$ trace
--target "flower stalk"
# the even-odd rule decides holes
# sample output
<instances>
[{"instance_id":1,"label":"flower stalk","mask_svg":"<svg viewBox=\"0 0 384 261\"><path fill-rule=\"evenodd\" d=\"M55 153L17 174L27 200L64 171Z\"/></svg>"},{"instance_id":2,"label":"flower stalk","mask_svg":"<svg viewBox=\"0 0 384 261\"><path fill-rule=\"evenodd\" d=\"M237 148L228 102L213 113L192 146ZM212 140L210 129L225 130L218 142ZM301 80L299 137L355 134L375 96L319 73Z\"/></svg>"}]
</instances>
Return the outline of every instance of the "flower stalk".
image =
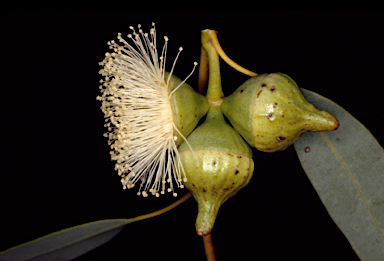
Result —
<instances>
[{"instance_id":1,"label":"flower stalk","mask_svg":"<svg viewBox=\"0 0 384 261\"><path fill-rule=\"evenodd\" d=\"M218 41L216 32L212 30L210 30L210 41L221 58L229 65L233 68L242 73L252 77L257 75L258 74L253 72L249 70L248 70L236 63L226 55Z\"/></svg>"},{"instance_id":2,"label":"flower stalk","mask_svg":"<svg viewBox=\"0 0 384 261\"><path fill-rule=\"evenodd\" d=\"M212 105L216 105L216 106L220 104L224 98L224 94L222 90L221 81L220 70L219 57L217 52L211 42L210 42L212 30L202 30L202 45L204 49L207 53L208 58L209 70L208 88L206 97Z\"/></svg>"}]
</instances>

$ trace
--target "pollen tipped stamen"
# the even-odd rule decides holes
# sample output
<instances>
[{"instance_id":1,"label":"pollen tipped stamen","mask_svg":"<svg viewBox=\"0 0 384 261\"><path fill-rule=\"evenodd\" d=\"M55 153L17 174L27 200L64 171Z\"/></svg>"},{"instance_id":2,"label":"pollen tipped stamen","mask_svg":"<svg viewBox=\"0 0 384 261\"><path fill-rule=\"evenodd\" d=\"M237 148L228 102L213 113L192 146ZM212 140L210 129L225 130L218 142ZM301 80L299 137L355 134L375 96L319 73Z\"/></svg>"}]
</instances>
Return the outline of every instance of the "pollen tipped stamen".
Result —
<instances>
[{"instance_id":1,"label":"pollen tipped stamen","mask_svg":"<svg viewBox=\"0 0 384 261\"><path fill-rule=\"evenodd\" d=\"M194 66L191 72L184 80L185 81L183 81L170 93L169 98L171 98L172 94L179 89L179 86L180 88L193 73L195 69L198 64L197 62L194 62Z\"/></svg>"}]
</instances>

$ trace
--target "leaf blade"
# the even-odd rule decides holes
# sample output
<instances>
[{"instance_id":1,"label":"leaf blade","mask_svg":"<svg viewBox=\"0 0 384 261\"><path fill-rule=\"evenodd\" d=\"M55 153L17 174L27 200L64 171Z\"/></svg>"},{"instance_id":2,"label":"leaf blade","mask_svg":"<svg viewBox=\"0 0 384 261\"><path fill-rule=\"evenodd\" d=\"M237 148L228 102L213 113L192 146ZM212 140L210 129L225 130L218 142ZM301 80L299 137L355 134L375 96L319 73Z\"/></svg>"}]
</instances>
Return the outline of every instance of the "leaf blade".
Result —
<instances>
[{"instance_id":1,"label":"leaf blade","mask_svg":"<svg viewBox=\"0 0 384 261\"><path fill-rule=\"evenodd\" d=\"M349 241L351 245L361 260L384 260L384 151L378 142L364 126L346 111L335 103L315 93L302 89L305 98L317 108L331 113L341 122L338 130L330 132L312 133L314 132L305 133L294 145L301 163L311 182L330 215ZM310 148L309 153L304 152L306 147Z\"/></svg>"},{"instance_id":2,"label":"leaf blade","mask_svg":"<svg viewBox=\"0 0 384 261\"><path fill-rule=\"evenodd\" d=\"M111 219L92 222L65 229L47 235L37 239L9 249L1 253L0 254L0 261L6 261L37 260L70 260L75 258L94 249L107 242L120 232L126 225L132 222L126 219Z\"/></svg>"}]
</instances>

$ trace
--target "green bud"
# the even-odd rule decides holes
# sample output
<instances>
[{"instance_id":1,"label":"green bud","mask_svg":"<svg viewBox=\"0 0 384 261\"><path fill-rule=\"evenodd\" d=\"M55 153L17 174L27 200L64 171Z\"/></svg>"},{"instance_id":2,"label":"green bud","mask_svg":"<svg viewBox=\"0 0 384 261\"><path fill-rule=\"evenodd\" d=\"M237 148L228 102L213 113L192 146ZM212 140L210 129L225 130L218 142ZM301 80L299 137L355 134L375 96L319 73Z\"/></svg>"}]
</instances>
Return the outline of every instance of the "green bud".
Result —
<instances>
[{"instance_id":1,"label":"green bud","mask_svg":"<svg viewBox=\"0 0 384 261\"><path fill-rule=\"evenodd\" d=\"M196 231L199 236L203 236L209 234L213 227L220 206L229 198L236 194L240 189L248 184L252 176L254 168L254 163L252 159L252 151L237 132L225 122L224 117L219 107L215 106L209 110L206 121L194 131L187 139L188 142L192 148L193 152L186 143L182 144L179 149L180 156L188 181L184 183L193 195L198 203L198 214L196 222Z\"/></svg>"},{"instance_id":2,"label":"green bud","mask_svg":"<svg viewBox=\"0 0 384 261\"><path fill-rule=\"evenodd\" d=\"M184 82L171 96L171 103L174 119L174 124L184 137L186 137L194 130L198 123L201 118L208 112L209 108L209 103L207 99L203 96L196 92L191 86ZM183 82L179 78L174 75L172 75L169 81L169 93L170 93ZM179 146L184 140L179 133L175 132L177 146ZM165 81L169 80L168 79L169 73L165 71Z\"/></svg>"},{"instance_id":3,"label":"green bud","mask_svg":"<svg viewBox=\"0 0 384 261\"><path fill-rule=\"evenodd\" d=\"M231 95L225 98L221 105L221 109L233 126L243 137L250 145L261 151L268 152L280 151L285 149L300 138L303 133L310 131L318 132L323 131L334 130L338 128L339 123L335 117L326 111L320 111L306 101L298 86L288 75L280 73L274 73L270 74L263 74L253 77L245 82Z\"/></svg>"}]
</instances>

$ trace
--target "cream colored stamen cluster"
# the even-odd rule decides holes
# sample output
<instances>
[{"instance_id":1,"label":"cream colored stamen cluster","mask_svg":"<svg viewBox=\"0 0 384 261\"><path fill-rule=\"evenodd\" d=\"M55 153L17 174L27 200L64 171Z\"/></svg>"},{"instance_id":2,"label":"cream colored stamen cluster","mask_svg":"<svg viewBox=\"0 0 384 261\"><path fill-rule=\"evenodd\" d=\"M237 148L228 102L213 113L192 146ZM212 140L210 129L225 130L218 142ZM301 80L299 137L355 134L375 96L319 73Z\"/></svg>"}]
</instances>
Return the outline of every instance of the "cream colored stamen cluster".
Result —
<instances>
[{"instance_id":1,"label":"cream colored stamen cluster","mask_svg":"<svg viewBox=\"0 0 384 261\"><path fill-rule=\"evenodd\" d=\"M139 195L148 196L148 191L154 195L164 194L166 190L175 196L173 179L178 187L183 188L182 181L182 173L185 183L186 179L175 142L173 114L170 100L172 93L169 93L168 84L164 79L165 61L168 37L164 37L165 41L161 56L158 57L155 28L151 28L150 34L144 33L139 24L139 34L131 26L132 34L127 35L134 43L137 50L125 41L119 32L117 39L123 44L119 45L114 40L108 42L109 48L113 49L114 53L106 53L105 59L98 64L104 67L99 73L105 77L100 86L102 94L96 98L102 102L101 108L105 115L108 132L103 135L109 138L108 144L112 147L111 158L116 161L115 169L121 177L121 181L124 189L134 187L136 183L140 181Z\"/></svg>"}]
</instances>

